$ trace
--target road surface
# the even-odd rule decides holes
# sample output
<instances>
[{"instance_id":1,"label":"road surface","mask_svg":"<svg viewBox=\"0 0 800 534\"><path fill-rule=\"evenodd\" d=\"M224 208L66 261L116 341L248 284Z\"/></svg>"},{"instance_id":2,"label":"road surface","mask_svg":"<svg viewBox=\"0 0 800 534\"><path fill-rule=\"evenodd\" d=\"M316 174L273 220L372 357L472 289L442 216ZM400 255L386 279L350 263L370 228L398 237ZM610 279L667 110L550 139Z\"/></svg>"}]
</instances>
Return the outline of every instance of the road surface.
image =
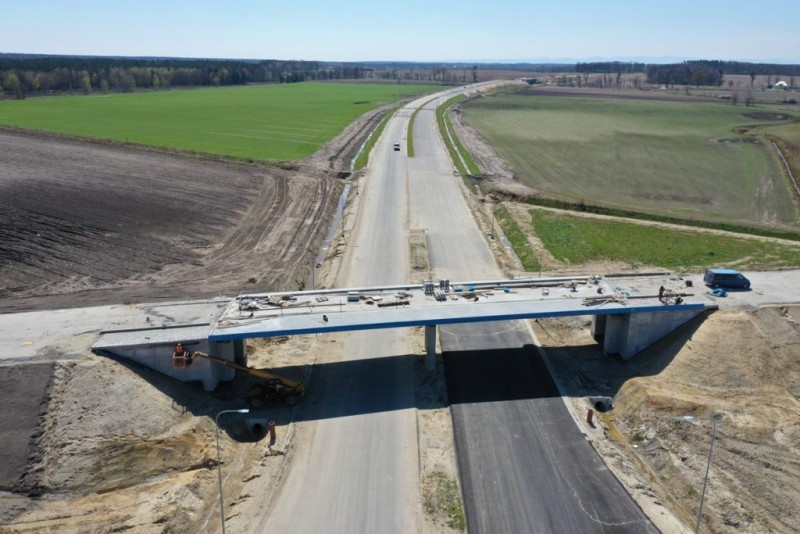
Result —
<instances>
[{"instance_id":1,"label":"road surface","mask_svg":"<svg viewBox=\"0 0 800 534\"><path fill-rule=\"evenodd\" d=\"M533 344L533 336L522 321L440 327L464 499L469 532L576 532L649 532L656 531L576 427ZM409 161L410 225L426 231L431 266L438 277L456 280L503 278L472 216L454 175L432 118L436 102L420 112L414 128L416 157Z\"/></svg>"},{"instance_id":2,"label":"road surface","mask_svg":"<svg viewBox=\"0 0 800 534\"><path fill-rule=\"evenodd\" d=\"M447 368L469 532L571 532L652 531L650 524L580 434L532 347L532 337L522 322L442 328L442 345L446 351L469 350L447 355ZM289 471L271 508L253 531L404 533L420 530L421 514L415 403L408 331L392 330L343 334L342 361L316 366L306 410L300 415L305 421ZM411 109L419 100L392 117L373 152L364 186L361 190L356 225L350 234L339 286L355 286L404 283L409 279L408 229L424 229L427 233L430 264L438 276L454 279L500 278L496 264L470 213L435 125L434 103L425 105L415 121L415 158L407 158L405 134ZM401 152L391 149L399 141Z\"/></svg>"},{"instance_id":3,"label":"road surface","mask_svg":"<svg viewBox=\"0 0 800 534\"><path fill-rule=\"evenodd\" d=\"M344 355L343 361L316 366L306 405L311 407L300 416L307 421L308 431L299 438L290 471L267 518L252 530L258 532L291 532L295 534L329 532L368 533L405 533L417 531L420 509L416 416L410 337L405 329L349 333L342 337L345 346L336 346L336 353ZM404 138L410 111L400 111L387 125L371 156L369 173L359 193L359 209L356 225L351 235L345 235L348 244L339 282L340 287L398 284L408 282L409 266L407 236L408 206ZM391 150L394 142L401 142L402 152Z\"/></svg>"}]
</instances>

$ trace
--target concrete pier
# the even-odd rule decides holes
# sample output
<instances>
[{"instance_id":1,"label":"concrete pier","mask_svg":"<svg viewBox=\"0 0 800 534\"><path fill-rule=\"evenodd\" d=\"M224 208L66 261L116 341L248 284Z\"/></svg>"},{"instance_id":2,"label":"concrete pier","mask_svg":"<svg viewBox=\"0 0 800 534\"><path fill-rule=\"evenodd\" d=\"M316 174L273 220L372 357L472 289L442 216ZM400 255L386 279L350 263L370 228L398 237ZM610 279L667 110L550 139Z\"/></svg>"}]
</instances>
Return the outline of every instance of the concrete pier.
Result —
<instances>
[{"instance_id":1,"label":"concrete pier","mask_svg":"<svg viewBox=\"0 0 800 534\"><path fill-rule=\"evenodd\" d=\"M425 325L425 338L426 360L426 368L430 371L435 370L436 342L436 325Z\"/></svg>"},{"instance_id":2,"label":"concrete pier","mask_svg":"<svg viewBox=\"0 0 800 534\"><path fill-rule=\"evenodd\" d=\"M628 359L687 322L701 314L705 310L683 309L672 308L666 311L630 314L613 314L592 316L591 334L599 341L602 337L603 349L606 354L620 355L623 359Z\"/></svg>"}]
</instances>

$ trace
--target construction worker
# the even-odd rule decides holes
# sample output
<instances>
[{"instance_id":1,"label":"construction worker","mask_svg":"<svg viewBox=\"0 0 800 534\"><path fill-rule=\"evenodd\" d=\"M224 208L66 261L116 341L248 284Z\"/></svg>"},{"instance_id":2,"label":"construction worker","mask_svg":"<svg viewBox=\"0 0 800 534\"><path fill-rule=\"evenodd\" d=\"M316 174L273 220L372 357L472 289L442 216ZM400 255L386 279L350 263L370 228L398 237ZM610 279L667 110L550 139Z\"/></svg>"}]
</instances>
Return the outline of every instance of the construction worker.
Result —
<instances>
[{"instance_id":1,"label":"construction worker","mask_svg":"<svg viewBox=\"0 0 800 534\"><path fill-rule=\"evenodd\" d=\"M180 362L185 366L191 365L192 361L190 353L186 350L181 342L178 342L175 348L173 355L173 364Z\"/></svg>"}]
</instances>

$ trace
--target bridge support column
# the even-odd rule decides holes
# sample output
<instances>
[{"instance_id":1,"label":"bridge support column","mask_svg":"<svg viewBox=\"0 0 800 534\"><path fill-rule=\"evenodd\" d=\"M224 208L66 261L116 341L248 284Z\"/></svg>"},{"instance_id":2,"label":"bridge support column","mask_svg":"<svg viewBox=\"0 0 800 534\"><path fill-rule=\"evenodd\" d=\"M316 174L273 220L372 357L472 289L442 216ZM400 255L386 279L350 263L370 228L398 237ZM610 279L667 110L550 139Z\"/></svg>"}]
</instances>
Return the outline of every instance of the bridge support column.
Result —
<instances>
[{"instance_id":1,"label":"bridge support column","mask_svg":"<svg viewBox=\"0 0 800 534\"><path fill-rule=\"evenodd\" d=\"M607 316L604 334L603 347L605 354L617 354L624 359L628 359L641 351L656 341L702 313L702 310L688 310L626 314L611 314Z\"/></svg>"},{"instance_id":2,"label":"bridge support column","mask_svg":"<svg viewBox=\"0 0 800 534\"><path fill-rule=\"evenodd\" d=\"M426 365L428 371L435 371L436 341L436 325L425 325L425 338L426 360Z\"/></svg>"},{"instance_id":3,"label":"bridge support column","mask_svg":"<svg viewBox=\"0 0 800 534\"><path fill-rule=\"evenodd\" d=\"M607 317L606 315L593 315L591 323L591 333L594 339L598 341L605 336Z\"/></svg>"}]
</instances>

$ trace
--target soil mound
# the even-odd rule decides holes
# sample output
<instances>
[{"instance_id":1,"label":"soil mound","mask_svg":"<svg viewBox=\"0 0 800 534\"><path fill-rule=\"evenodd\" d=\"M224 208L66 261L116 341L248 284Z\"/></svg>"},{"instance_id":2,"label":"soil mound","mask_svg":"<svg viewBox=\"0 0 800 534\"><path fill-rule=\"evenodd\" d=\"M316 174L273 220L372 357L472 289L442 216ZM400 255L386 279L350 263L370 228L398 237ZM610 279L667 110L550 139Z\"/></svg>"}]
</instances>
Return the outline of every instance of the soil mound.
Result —
<instances>
[{"instance_id":1,"label":"soil mound","mask_svg":"<svg viewBox=\"0 0 800 534\"><path fill-rule=\"evenodd\" d=\"M685 516L693 517L697 514L712 431L711 415L719 414L703 518L714 532L733 528L743 532L793 532L800 523L800 404L795 394L800 386L800 307L766 307L752 313L715 313L684 338L677 336L673 342L638 356L639 362L665 355L675 355L660 373L631 379L621 387L615 399L614 419L668 492L675 497Z\"/></svg>"}]
</instances>

